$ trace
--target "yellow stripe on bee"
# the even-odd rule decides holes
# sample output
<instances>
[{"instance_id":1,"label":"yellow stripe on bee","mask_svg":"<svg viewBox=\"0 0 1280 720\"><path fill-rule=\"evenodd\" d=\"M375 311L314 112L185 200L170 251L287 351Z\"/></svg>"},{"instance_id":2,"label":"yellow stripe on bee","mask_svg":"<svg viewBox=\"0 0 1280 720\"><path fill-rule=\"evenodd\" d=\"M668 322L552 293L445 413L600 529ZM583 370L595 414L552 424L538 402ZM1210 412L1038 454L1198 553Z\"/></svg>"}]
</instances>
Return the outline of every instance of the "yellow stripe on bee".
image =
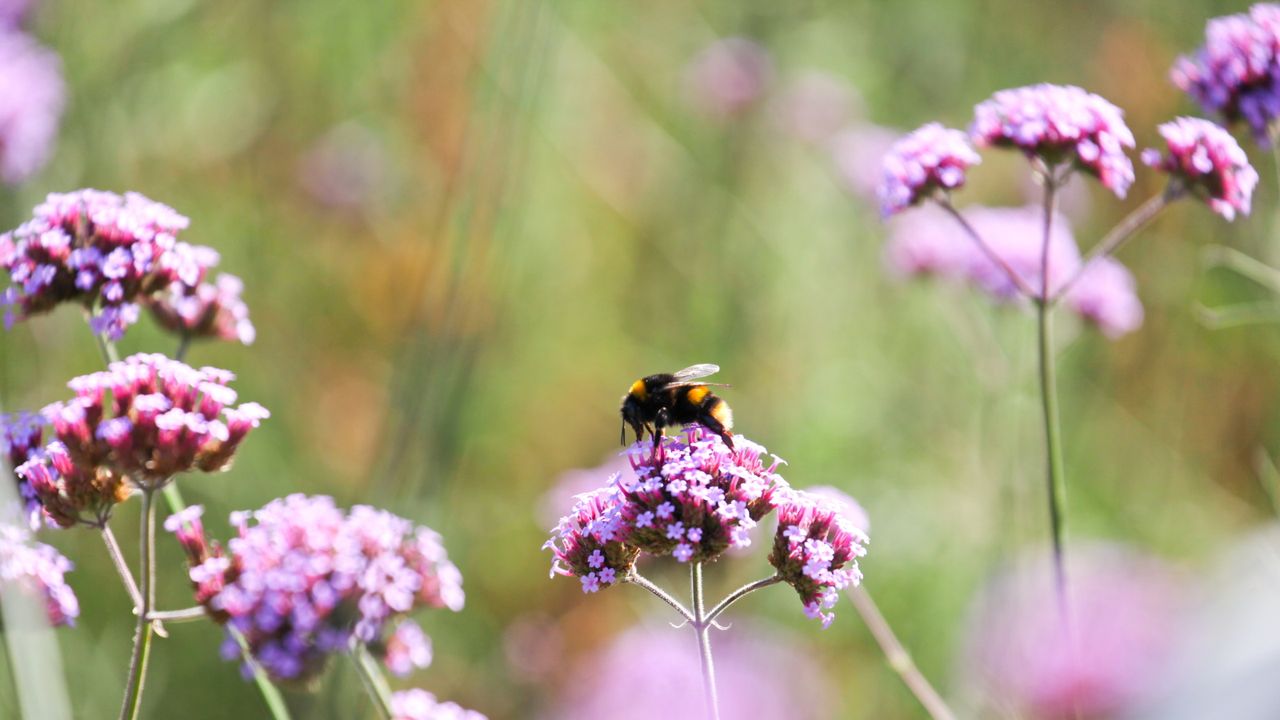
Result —
<instances>
[{"instance_id":1,"label":"yellow stripe on bee","mask_svg":"<svg viewBox=\"0 0 1280 720\"><path fill-rule=\"evenodd\" d=\"M644 381L641 379L634 382L630 388L629 394L636 397L637 399L644 400L646 397L647 393Z\"/></svg>"},{"instance_id":2,"label":"yellow stripe on bee","mask_svg":"<svg viewBox=\"0 0 1280 720\"><path fill-rule=\"evenodd\" d=\"M694 405L700 405L708 394L710 392L706 386L694 386L689 389L686 395L688 401Z\"/></svg>"},{"instance_id":3,"label":"yellow stripe on bee","mask_svg":"<svg viewBox=\"0 0 1280 720\"><path fill-rule=\"evenodd\" d=\"M733 425L733 419L732 412L728 404L722 400L710 409L710 415L722 425L727 430L732 429Z\"/></svg>"}]
</instances>

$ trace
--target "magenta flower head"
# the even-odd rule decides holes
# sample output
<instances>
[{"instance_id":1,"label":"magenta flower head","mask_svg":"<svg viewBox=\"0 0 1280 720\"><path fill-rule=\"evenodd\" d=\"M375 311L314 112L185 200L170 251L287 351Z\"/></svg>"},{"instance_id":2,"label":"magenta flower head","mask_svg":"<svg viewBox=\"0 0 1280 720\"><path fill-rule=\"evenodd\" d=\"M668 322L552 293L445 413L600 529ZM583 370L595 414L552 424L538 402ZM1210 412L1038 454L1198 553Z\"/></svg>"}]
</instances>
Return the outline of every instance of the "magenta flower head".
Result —
<instances>
[{"instance_id":1,"label":"magenta flower head","mask_svg":"<svg viewBox=\"0 0 1280 720\"><path fill-rule=\"evenodd\" d=\"M1100 331L1110 339L1116 339L1141 327L1144 317L1144 311L1136 290L1136 284L1132 274L1122 263L1111 257L1100 257L1092 260L1066 294L1064 300L1068 307L1085 320L1097 326Z\"/></svg>"},{"instance_id":2,"label":"magenta flower head","mask_svg":"<svg viewBox=\"0 0 1280 720\"><path fill-rule=\"evenodd\" d=\"M391 702L392 720L487 720L486 716L481 713L464 708L452 702L438 700L431 692L418 688L397 692L392 695Z\"/></svg>"},{"instance_id":3,"label":"magenta flower head","mask_svg":"<svg viewBox=\"0 0 1280 720\"><path fill-rule=\"evenodd\" d=\"M248 307L241 298L243 283L237 276L221 273L213 283L203 282L194 287L178 283L172 284L149 305L151 313L159 325L172 333L192 339L213 339L252 345L257 334L250 319Z\"/></svg>"},{"instance_id":4,"label":"magenta flower head","mask_svg":"<svg viewBox=\"0 0 1280 720\"><path fill-rule=\"evenodd\" d=\"M1065 163L1098 178L1102 185L1123 198L1134 179L1134 166L1124 150L1135 146L1134 137L1124 121L1122 111L1103 98L1077 87L1040 84L1001 91L977 106L971 133L978 145L1021 149L1029 158L1037 158L1050 167Z\"/></svg>"},{"instance_id":5,"label":"magenta flower head","mask_svg":"<svg viewBox=\"0 0 1280 720\"><path fill-rule=\"evenodd\" d=\"M277 680L304 681L321 672L330 654L347 650L353 639L363 643L400 673L430 663L431 653L425 636L417 626L388 634L409 613L420 607L461 609L464 602L460 573L448 558L437 532L368 505L342 512L329 497L296 494L273 501L257 511L233 513L232 522L239 534L223 547L206 543L197 515L173 516L165 523L185 547L191 565L190 576L197 598L217 621L230 624L245 636L253 656ZM228 659L240 656L235 641L229 635L223 649Z\"/></svg>"},{"instance_id":6,"label":"magenta flower head","mask_svg":"<svg viewBox=\"0 0 1280 720\"><path fill-rule=\"evenodd\" d=\"M178 241L175 236L189 224L187 219L170 208L133 192L123 196L95 190L82 190L65 194L52 194L34 210L34 217L12 232L0 235L0 267L8 271L12 285L4 294L4 303L17 308L6 313L6 324L46 312L65 302L77 303L94 312L91 322L93 330L116 340L139 316L138 304L175 283L195 288L218 259L214 250Z\"/></svg>"},{"instance_id":7,"label":"magenta flower head","mask_svg":"<svg viewBox=\"0 0 1280 720\"><path fill-rule=\"evenodd\" d=\"M1249 215L1252 195L1260 177L1250 163L1245 152L1228 132L1214 123L1198 118L1182 117L1159 126L1159 131L1166 143L1167 155L1153 148L1146 149L1142 154L1142 161L1152 167L1168 173L1188 190L1208 203L1211 209L1229 221L1238 213Z\"/></svg>"},{"instance_id":8,"label":"magenta flower head","mask_svg":"<svg viewBox=\"0 0 1280 720\"><path fill-rule=\"evenodd\" d=\"M4 453L10 471L14 471L40 452L44 425L43 416L29 413L18 413L13 415L0 415L0 452ZM27 481L15 474L19 495L22 503L24 516L33 531L42 525L43 513L35 492Z\"/></svg>"},{"instance_id":9,"label":"magenta flower head","mask_svg":"<svg viewBox=\"0 0 1280 720\"><path fill-rule=\"evenodd\" d=\"M991 708L1031 720L1131 717L1134 704L1156 688L1177 637L1180 598L1185 597L1185 582L1160 561L1119 548L1095 545L1076 548L1071 554L1069 609L1072 614L1069 631L1063 628L1048 556L1035 556L995 579L978 600L963 664L990 698Z\"/></svg>"},{"instance_id":10,"label":"magenta flower head","mask_svg":"<svg viewBox=\"0 0 1280 720\"><path fill-rule=\"evenodd\" d=\"M715 42L703 49L690 63L686 71L686 82L691 99L707 115L720 120L729 120L740 116L752 107L764 93L773 76L772 62L767 51L758 44L746 38L730 37Z\"/></svg>"},{"instance_id":11,"label":"magenta flower head","mask_svg":"<svg viewBox=\"0 0 1280 720\"><path fill-rule=\"evenodd\" d=\"M77 395L72 400L51 405L44 411L57 437L76 466L90 475L106 470L115 475L124 475L137 487L155 489L169 482L175 474L193 471L214 472L227 468L244 437L270 414L263 406L252 402L236 405L237 393L226 384L235 377L229 371L208 367L197 369L158 354L138 354L110 364L107 370L73 379L68 385Z\"/></svg>"},{"instance_id":12,"label":"magenta flower head","mask_svg":"<svg viewBox=\"0 0 1280 720\"><path fill-rule=\"evenodd\" d=\"M949 192L963 186L968 168L982 161L962 131L947 128L938 123L931 123L923 126L896 142L883 159L881 183L878 192L882 215L888 217L913 206L937 191Z\"/></svg>"},{"instance_id":13,"label":"magenta flower head","mask_svg":"<svg viewBox=\"0 0 1280 720\"><path fill-rule=\"evenodd\" d=\"M1227 124L1242 120L1248 124L1257 143L1263 147L1270 147L1269 128L1280 114L1280 65L1277 60L1280 47L1280 6L1273 4L1254 5L1249 14L1238 14L1211 19L1206 27L1204 45L1191 57L1179 57L1171 72L1173 83L1192 96L1206 111L1220 115Z\"/></svg>"},{"instance_id":14,"label":"magenta flower head","mask_svg":"<svg viewBox=\"0 0 1280 720\"><path fill-rule=\"evenodd\" d=\"M625 580L632 570L640 552L638 548L623 543L624 529L621 513L622 496L617 488L610 486L580 495L568 515L564 516L553 530L553 535L542 547L553 552L551 576L560 575L579 578L584 593L591 593Z\"/></svg>"},{"instance_id":15,"label":"magenta flower head","mask_svg":"<svg viewBox=\"0 0 1280 720\"><path fill-rule=\"evenodd\" d=\"M807 616L821 619L825 628L832 622L835 614L823 612L834 607L839 598L838 590L861 583L862 578L857 559L864 556L869 538L859 523L866 524L866 514L856 502L831 488L824 488L818 493L792 490L784 494L778 507L778 526L769 560L783 581L791 585L800 596Z\"/></svg>"},{"instance_id":16,"label":"magenta flower head","mask_svg":"<svg viewBox=\"0 0 1280 720\"><path fill-rule=\"evenodd\" d=\"M56 440L33 452L27 462L15 469L15 474L38 504L45 520L52 525L65 528L80 524L93 527L104 527L115 505L125 501L132 492L132 487L124 476L108 465L80 465L73 458L65 444Z\"/></svg>"},{"instance_id":17,"label":"magenta flower head","mask_svg":"<svg viewBox=\"0 0 1280 720\"><path fill-rule=\"evenodd\" d=\"M8 27L0 27L0 182L13 185L24 181L43 167L49 158L65 103L65 89L59 56L23 33ZM25 9L25 2L5 1L0 6L0 20L10 20Z\"/></svg>"},{"instance_id":18,"label":"magenta flower head","mask_svg":"<svg viewBox=\"0 0 1280 720\"><path fill-rule=\"evenodd\" d=\"M628 451L634 475L621 474L612 480L620 496L620 541L653 556L670 555L680 562L707 562L717 558L730 548L750 546L750 532L776 505L776 494L789 486L776 470L781 461L775 455L767 465L763 460L765 448L741 436L735 436L735 449L728 448L721 439L695 424L681 437L664 437L656 451L650 442L636 442Z\"/></svg>"},{"instance_id":19,"label":"magenta flower head","mask_svg":"<svg viewBox=\"0 0 1280 720\"><path fill-rule=\"evenodd\" d=\"M72 569L73 564L51 546L35 542L26 528L0 522L0 586L7 590L13 588L42 602L50 624L54 626L72 626L79 613L78 601L73 591L65 582L65 574Z\"/></svg>"}]
</instances>

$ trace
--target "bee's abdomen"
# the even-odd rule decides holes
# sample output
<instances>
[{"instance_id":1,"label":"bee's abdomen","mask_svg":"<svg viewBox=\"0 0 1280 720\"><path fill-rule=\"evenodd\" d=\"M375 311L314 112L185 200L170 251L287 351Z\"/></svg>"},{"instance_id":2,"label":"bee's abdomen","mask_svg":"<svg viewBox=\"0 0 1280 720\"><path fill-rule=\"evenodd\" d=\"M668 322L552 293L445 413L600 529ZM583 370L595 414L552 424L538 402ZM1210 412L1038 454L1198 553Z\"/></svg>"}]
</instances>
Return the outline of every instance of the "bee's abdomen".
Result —
<instances>
[{"instance_id":1,"label":"bee's abdomen","mask_svg":"<svg viewBox=\"0 0 1280 720\"><path fill-rule=\"evenodd\" d=\"M731 430L733 426L733 416L732 411L727 402L716 396L712 395L704 410L707 414L720 423L724 430Z\"/></svg>"}]
</instances>

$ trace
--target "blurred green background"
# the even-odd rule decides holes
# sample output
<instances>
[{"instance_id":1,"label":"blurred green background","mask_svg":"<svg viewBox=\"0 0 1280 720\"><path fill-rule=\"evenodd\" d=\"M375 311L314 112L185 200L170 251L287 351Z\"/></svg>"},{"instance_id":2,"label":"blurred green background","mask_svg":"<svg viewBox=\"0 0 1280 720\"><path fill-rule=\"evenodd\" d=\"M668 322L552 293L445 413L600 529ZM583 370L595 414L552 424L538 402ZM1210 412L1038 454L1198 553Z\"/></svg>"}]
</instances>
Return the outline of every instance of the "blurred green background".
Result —
<instances>
[{"instance_id":1,"label":"blurred green background","mask_svg":"<svg viewBox=\"0 0 1280 720\"><path fill-rule=\"evenodd\" d=\"M219 249L224 271L241 275L259 338L253 346L197 345L190 361L234 369L240 394L273 410L228 474L182 479L187 501L205 503L211 535L227 537L226 514L296 491L383 506L440 530L465 579L467 610L419 617L435 641L436 661L410 682L499 719L547 716L578 659L659 610L650 596L628 587L584 597L574 580L549 580L541 499L564 471L599 465L617 451L617 400L635 377L700 362L719 363L740 431L790 461L783 473L794 485L834 484L860 499L873 519L865 583L926 674L948 695L961 698L957 657L969 599L1004 555L1047 540L1032 317L956 288L894 282L882 269L883 226L873 205L845 190L828 153L781 131L770 105L790 79L815 69L841 79L862 98L850 121L907 129L935 119L964 128L975 104L1001 88L1043 81L1078 84L1122 106L1142 148L1156 139L1154 124L1197 109L1166 79L1172 59L1202 43L1204 20L1245 6L1200 0L1060 3L706 0L702 2L601 3L584 0L321 1L47 0L38 5L32 32L62 56L70 100L52 163L36 178L5 192L0 219L11 228L48 192L84 187L139 191L191 217L187 240ZM1072 537L1127 541L1191 567L1272 513L1258 459L1278 443L1274 326L1211 330L1198 323L1195 307L1267 297L1243 279L1202 266L1202 247L1225 243L1274 263L1278 184L1269 158L1247 143L1263 178L1252 216L1230 226L1195 203L1177 205L1121 255L1136 274L1148 317L1142 330L1115 343L1067 322L1061 358ZM828 631L804 617L793 592L775 588L744 601L732 614L777 628L821 662L833 692L830 718L924 718L847 602ZM92 532L44 533L79 566L70 577L84 607L78 628L58 632L77 716L108 717L118 708L133 627L126 598ZM258 691L217 655L218 629L184 624L156 645L145 704L150 717L265 717ZM0 341L0 393L7 409L40 407L65 396L64 382L101 364L83 321L67 309L17 326ZM692 102L684 68L711 41L749 36L770 52L773 75L760 102L734 119L711 118ZM349 663L335 662L315 689L287 692L296 718L371 717ZM1023 161L989 152L958 201L1017 205L1026 199ZM1143 168L1127 202L1088 184L1075 232L1085 246L1160 186ZM754 553L710 568L713 596L765 573L766 529ZM190 604L178 546L161 538L161 606ZM122 351L172 351L174 343L145 318L122 340ZM505 632L517 625L553 655L535 663ZM647 571L665 585L684 590L682 568L662 562ZM136 514L123 507L113 524L127 548L136 538ZM16 714L13 693L0 692L0 717Z\"/></svg>"}]
</instances>

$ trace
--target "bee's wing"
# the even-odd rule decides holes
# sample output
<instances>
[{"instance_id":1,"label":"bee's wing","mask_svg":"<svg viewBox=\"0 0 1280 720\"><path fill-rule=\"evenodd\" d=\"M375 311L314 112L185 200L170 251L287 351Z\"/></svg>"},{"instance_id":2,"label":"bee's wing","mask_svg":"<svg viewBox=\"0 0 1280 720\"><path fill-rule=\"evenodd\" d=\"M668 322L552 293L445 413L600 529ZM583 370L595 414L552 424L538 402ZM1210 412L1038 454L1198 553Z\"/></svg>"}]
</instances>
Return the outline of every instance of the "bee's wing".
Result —
<instances>
[{"instance_id":1,"label":"bee's wing","mask_svg":"<svg viewBox=\"0 0 1280 720\"><path fill-rule=\"evenodd\" d=\"M707 377L716 373L720 370L719 366L714 364L698 364L683 369L673 373L673 378L676 383L683 383L700 378Z\"/></svg>"},{"instance_id":2,"label":"bee's wing","mask_svg":"<svg viewBox=\"0 0 1280 720\"><path fill-rule=\"evenodd\" d=\"M714 364L698 364L680 370L672 374L672 381L663 386L664 389L678 387L696 385L708 385L728 387L728 384L716 383L706 383L698 380L714 374L720 370L719 366Z\"/></svg>"}]
</instances>

